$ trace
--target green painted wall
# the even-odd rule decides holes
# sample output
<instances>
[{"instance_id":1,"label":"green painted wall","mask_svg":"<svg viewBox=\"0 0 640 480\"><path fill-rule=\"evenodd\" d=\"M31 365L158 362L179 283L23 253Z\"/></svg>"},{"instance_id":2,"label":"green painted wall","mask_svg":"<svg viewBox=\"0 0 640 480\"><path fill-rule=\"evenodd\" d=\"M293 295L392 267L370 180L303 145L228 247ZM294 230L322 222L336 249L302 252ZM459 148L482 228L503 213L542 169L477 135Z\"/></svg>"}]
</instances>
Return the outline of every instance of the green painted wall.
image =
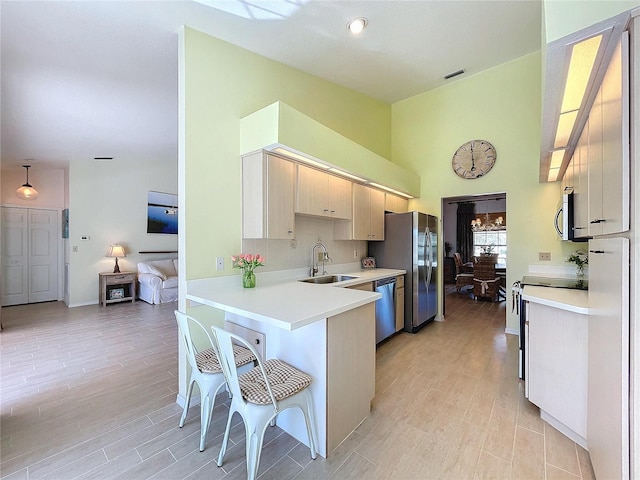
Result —
<instances>
[{"instance_id":1,"label":"green painted wall","mask_svg":"<svg viewBox=\"0 0 640 480\"><path fill-rule=\"evenodd\" d=\"M393 161L421 175L421 198L410 203L413 209L441 216L441 199L445 197L501 192L507 193L508 243L508 285L521 278L531 264L549 264L538 262L538 251L552 252L552 264L563 264L561 244L554 231L553 220L560 194L558 183L538 184L539 155L541 128L541 59L539 51L443 87L397 103L392 106L393 124L392 131ZM452 156L460 145L471 139L484 139L492 143L497 151L497 161L492 171L480 179L468 180L459 178L451 168ZM517 316L508 314L507 329L518 331Z\"/></svg>"},{"instance_id":2,"label":"green painted wall","mask_svg":"<svg viewBox=\"0 0 640 480\"><path fill-rule=\"evenodd\" d=\"M184 29L184 76L185 136L184 149L185 163L183 196L185 201L184 252L187 280L212 276L232 274L230 256L241 251L241 220L240 119L279 100L312 117L317 121L381 156L389 158L391 147L391 106L384 103L267 59L189 28ZM215 256L223 256L227 259L223 273L215 270Z\"/></svg>"},{"instance_id":3,"label":"green painted wall","mask_svg":"<svg viewBox=\"0 0 640 480\"><path fill-rule=\"evenodd\" d=\"M588 1L544 0L544 34L548 43L561 38L619 14L640 6L640 0L592 0Z\"/></svg>"}]
</instances>

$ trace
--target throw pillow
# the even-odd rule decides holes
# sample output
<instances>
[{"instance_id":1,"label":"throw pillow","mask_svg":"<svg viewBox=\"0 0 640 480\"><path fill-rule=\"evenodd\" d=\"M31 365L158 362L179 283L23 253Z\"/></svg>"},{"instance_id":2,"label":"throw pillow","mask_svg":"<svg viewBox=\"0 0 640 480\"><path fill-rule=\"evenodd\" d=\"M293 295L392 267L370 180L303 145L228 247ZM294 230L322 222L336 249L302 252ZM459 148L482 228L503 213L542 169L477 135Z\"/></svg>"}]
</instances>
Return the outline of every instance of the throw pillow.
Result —
<instances>
[{"instance_id":1,"label":"throw pillow","mask_svg":"<svg viewBox=\"0 0 640 480\"><path fill-rule=\"evenodd\" d=\"M149 265L149 272L160 277L163 281L167 280L167 276L161 271L159 269L152 265Z\"/></svg>"}]
</instances>

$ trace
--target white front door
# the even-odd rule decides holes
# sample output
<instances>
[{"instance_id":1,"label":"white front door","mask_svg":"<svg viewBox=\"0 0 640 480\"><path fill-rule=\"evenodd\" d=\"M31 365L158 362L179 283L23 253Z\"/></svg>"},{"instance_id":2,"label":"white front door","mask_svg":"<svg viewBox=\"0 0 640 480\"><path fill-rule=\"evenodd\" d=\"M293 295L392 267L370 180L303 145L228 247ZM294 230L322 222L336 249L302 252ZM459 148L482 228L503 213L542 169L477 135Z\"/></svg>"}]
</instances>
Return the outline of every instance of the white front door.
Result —
<instances>
[{"instance_id":1,"label":"white front door","mask_svg":"<svg viewBox=\"0 0 640 480\"><path fill-rule=\"evenodd\" d=\"M55 210L2 207L2 306L57 300L58 295L58 212Z\"/></svg>"}]
</instances>

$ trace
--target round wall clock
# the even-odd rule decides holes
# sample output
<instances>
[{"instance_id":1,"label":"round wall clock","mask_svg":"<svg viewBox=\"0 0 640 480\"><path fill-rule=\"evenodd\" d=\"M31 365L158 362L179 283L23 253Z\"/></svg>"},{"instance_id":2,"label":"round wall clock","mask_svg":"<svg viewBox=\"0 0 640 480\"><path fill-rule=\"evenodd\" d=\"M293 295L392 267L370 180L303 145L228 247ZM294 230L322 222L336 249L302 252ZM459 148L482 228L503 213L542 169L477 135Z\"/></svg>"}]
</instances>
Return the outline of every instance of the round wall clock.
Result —
<instances>
[{"instance_id":1,"label":"round wall clock","mask_svg":"<svg viewBox=\"0 0 640 480\"><path fill-rule=\"evenodd\" d=\"M456 174L461 177L467 179L472 179L480 177L489 172L494 165L497 157L495 149L491 143L483 140L472 140L460 146L454 155L452 161L452 167Z\"/></svg>"}]
</instances>

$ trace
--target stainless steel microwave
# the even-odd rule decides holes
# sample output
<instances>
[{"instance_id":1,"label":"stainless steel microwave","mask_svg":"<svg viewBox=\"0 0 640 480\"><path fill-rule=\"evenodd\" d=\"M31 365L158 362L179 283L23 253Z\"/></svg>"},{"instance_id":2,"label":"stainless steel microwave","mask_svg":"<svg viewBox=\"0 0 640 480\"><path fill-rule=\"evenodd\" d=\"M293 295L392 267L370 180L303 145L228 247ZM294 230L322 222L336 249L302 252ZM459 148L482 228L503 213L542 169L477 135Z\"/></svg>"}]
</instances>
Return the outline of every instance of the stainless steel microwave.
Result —
<instances>
[{"instance_id":1,"label":"stainless steel microwave","mask_svg":"<svg viewBox=\"0 0 640 480\"><path fill-rule=\"evenodd\" d=\"M554 222L556 231L562 240L566 240L578 242L588 241L588 238L575 238L574 217L574 193L572 187L565 187L562 197L562 202L555 216Z\"/></svg>"}]
</instances>

